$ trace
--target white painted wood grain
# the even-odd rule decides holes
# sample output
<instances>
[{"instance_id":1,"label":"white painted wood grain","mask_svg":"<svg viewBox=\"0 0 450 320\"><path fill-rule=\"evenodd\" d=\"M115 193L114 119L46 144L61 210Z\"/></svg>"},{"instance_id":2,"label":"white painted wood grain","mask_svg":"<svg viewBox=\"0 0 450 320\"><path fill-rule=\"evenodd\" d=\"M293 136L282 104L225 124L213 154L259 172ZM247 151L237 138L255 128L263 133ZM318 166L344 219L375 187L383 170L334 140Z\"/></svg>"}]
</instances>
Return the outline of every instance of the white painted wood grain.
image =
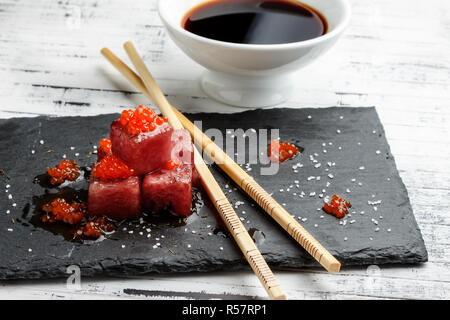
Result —
<instances>
[{"instance_id":1,"label":"white painted wood grain","mask_svg":"<svg viewBox=\"0 0 450 320\"><path fill-rule=\"evenodd\" d=\"M450 191L450 3L445 0L376 0L354 0L352 22L342 40L324 57L296 74L296 89L293 97L281 107L376 106L383 124L401 175L408 189L417 220L422 230L431 260L422 266L404 267L384 267L372 270L353 268L336 275L327 274L321 270L303 270L299 272L277 272L278 279L290 298L305 299L411 299L450 299L450 220L449 215ZM211 101L201 92L197 81L204 69L187 58L168 38L155 10L155 0L122 1L118 0L71 0L61 1L39 0L0 0L0 118L45 115L93 115L120 111L124 106L133 106L148 102L132 88L104 61L98 51L106 45L125 59L121 46L126 40L135 40L168 98L183 111L202 111L234 112L242 110ZM230 294L265 297L265 293L251 272L177 275L155 275L131 279L82 279L82 291L67 290L64 280L0 282L0 298L57 299L82 299L149 298L124 294L125 289L174 292L204 292L208 294ZM168 298L162 295L151 298Z\"/></svg>"}]
</instances>

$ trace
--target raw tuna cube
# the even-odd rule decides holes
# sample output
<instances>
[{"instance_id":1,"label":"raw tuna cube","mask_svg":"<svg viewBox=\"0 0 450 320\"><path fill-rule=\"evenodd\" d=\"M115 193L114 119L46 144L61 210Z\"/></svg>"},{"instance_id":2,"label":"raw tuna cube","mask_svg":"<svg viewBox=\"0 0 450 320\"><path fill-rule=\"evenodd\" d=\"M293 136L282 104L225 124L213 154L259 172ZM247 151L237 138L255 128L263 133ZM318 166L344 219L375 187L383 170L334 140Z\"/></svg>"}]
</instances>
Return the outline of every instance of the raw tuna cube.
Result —
<instances>
[{"instance_id":1,"label":"raw tuna cube","mask_svg":"<svg viewBox=\"0 0 450 320\"><path fill-rule=\"evenodd\" d=\"M172 159L178 159L181 163L186 164L194 164L194 152L193 145L189 131L185 130L174 130L172 137L173 148L172 149Z\"/></svg>"},{"instance_id":2,"label":"raw tuna cube","mask_svg":"<svg viewBox=\"0 0 450 320\"><path fill-rule=\"evenodd\" d=\"M142 189L144 207L155 213L164 210L170 210L174 215L179 216L186 217L191 215L192 191L192 165L187 164L183 164L172 170L161 170L154 173L148 174L144 177Z\"/></svg>"},{"instance_id":3,"label":"raw tuna cube","mask_svg":"<svg viewBox=\"0 0 450 320\"><path fill-rule=\"evenodd\" d=\"M103 215L109 218L117 220L139 217L142 213L141 194L141 178L139 177L133 176L125 180L107 181L98 180L91 177L88 199L88 216L99 216Z\"/></svg>"},{"instance_id":4,"label":"raw tuna cube","mask_svg":"<svg viewBox=\"0 0 450 320\"><path fill-rule=\"evenodd\" d=\"M136 175L142 175L162 168L171 158L172 143L171 138L173 131L172 127L167 122L160 125L152 131L132 135L121 125L119 121L112 122L110 135L112 146L112 151L115 156L119 158L129 166L135 170Z\"/></svg>"}]
</instances>

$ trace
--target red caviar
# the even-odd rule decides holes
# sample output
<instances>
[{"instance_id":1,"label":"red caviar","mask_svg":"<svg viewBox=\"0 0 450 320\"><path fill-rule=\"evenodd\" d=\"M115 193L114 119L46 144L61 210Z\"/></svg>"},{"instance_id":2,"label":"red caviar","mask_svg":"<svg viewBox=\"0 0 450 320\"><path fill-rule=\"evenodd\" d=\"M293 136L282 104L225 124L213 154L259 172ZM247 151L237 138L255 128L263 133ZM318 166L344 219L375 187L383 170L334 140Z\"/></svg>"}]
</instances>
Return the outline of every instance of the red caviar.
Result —
<instances>
[{"instance_id":1,"label":"red caviar","mask_svg":"<svg viewBox=\"0 0 450 320\"><path fill-rule=\"evenodd\" d=\"M163 124L169 120L164 117L159 117L152 109L143 106L139 106L135 111L131 110L124 110L121 115L119 121L122 126L127 129L128 132L133 135L139 134L141 133L154 131L157 127Z\"/></svg>"},{"instance_id":2,"label":"red caviar","mask_svg":"<svg viewBox=\"0 0 450 320\"><path fill-rule=\"evenodd\" d=\"M330 203L325 203L323 210L329 214L333 215L338 218L341 219L348 213L348 209L351 208L351 204L347 201L337 195L333 195L333 196Z\"/></svg>"},{"instance_id":3,"label":"red caviar","mask_svg":"<svg viewBox=\"0 0 450 320\"><path fill-rule=\"evenodd\" d=\"M42 205L42 209L45 213L41 218L43 222L48 222L53 223L57 221L61 221L70 224L74 225L79 223L82 221L87 210L87 205L85 202L81 203L73 202L72 204L68 204L65 199L57 198L49 204Z\"/></svg>"},{"instance_id":4,"label":"red caviar","mask_svg":"<svg viewBox=\"0 0 450 320\"><path fill-rule=\"evenodd\" d=\"M272 140L270 145L269 154L271 161L276 162L280 162L280 163L293 158L299 153L299 149L294 145L290 143L282 143L277 140Z\"/></svg>"},{"instance_id":5,"label":"red caviar","mask_svg":"<svg viewBox=\"0 0 450 320\"><path fill-rule=\"evenodd\" d=\"M74 236L77 237L85 236L90 238L97 239L104 234L110 232L112 232L115 228L113 224L109 222L107 218L103 216L96 218L92 221L85 223L87 224L81 227L75 232Z\"/></svg>"},{"instance_id":6,"label":"red caviar","mask_svg":"<svg viewBox=\"0 0 450 320\"><path fill-rule=\"evenodd\" d=\"M102 159L101 161L94 165L93 175L96 179L105 180L113 180L126 179L134 175L134 170L127 165L118 158L111 154Z\"/></svg>"},{"instance_id":7,"label":"red caviar","mask_svg":"<svg viewBox=\"0 0 450 320\"><path fill-rule=\"evenodd\" d=\"M109 138L105 139L101 139L100 142L100 149L105 153L103 154L107 154L111 152L112 145L111 143L111 139Z\"/></svg>"},{"instance_id":8,"label":"red caviar","mask_svg":"<svg viewBox=\"0 0 450 320\"><path fill-rule=\"evenodd\" d=\"M63 160L57 167L48 169L48 173L51 177L50 183L54 185L58 185L63 183L67 180L71 181L75 181L80 175L80 168L74 160Z\"/></svg>"},{"instance_id":9,"label":"red caviar","mask_svg":"<svg viewBox=\"0 0 450 320\"><path fill-rule=\"evenodd\" d=\"M168 161L165 165L165 169L170 170L172 170L180 166L179 162L176 160L172 160Z\"/></svg>"}]
</instances>

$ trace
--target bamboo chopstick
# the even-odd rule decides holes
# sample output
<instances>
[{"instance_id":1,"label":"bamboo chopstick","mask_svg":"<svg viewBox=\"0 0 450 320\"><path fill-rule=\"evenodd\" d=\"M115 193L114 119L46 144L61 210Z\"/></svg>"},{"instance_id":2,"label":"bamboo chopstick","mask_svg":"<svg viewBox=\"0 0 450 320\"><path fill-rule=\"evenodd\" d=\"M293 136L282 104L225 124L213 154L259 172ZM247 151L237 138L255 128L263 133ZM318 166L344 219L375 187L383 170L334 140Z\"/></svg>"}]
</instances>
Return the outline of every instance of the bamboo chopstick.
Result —
<instances>
[{"instance_id":1,"label":"bamboo chopstick","mask_svg":"<svg viewBox=\"0 0 450 320\"><path fill-rule=\"evenodd\" d=\"M267 212L308 252L329 272L339 272L341 264L310 234L280 205L260 186L243 170L237 165L233 165L233 160L230 158L205 135L197 128L185 117L174 108L172 107L186 129L191 132L197 144L201 145L203 150L212 158L218 158L222 160L219 166L259 204ZM104 48L102 53L118 71L124 75L136 88L152 101L154 101L152 95L146 88L141 78L119 59L108 49Z\"/></svg>"},{"instance_id":2,"label":"bamboo chopstick","mask_svg":"<svg viewBox=\"0 0 450 320\"><path fill-rule=\"evenodd\" d=\"M243 253L254 272L257 276L269 295L270 299L284 300L286 297L272 272L239 218L202 158L198 151L194 146L194 152L195 166L200 176L205 189L228 229ZM126 42L124 45L125 50L143 80L144 85L148 92L151 92L152 101L156 104L164 116L166 116L174 129L184 129L172 108L145 65L140 56L131 42Z\"/></svg>"}]
</instances>

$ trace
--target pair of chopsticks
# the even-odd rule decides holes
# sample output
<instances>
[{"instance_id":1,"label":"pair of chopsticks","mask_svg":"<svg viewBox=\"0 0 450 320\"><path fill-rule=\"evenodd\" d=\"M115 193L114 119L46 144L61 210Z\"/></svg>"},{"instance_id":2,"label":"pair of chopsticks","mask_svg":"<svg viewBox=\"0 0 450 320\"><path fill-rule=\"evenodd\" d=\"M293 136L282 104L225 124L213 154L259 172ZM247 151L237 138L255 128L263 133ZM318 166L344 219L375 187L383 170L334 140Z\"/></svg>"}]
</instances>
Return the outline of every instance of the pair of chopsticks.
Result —
<instances>
[{"instance_id":1,"label":"pair of chopsticks","mask_svg":"<svg viewBox=\"0 0 450 320\"><path fill-rule=\"evenodd\" d=\"M177 110L170 105L131 43L127 42L124 46L133 63L141 76L141 78L107 48L102 49L102 53L116 69L126 77L134 86L159 107L162 113L167 117L174 128L185 128L190 132L196 144L200 146L209 157L214 160L225 173L232 179L251 197L309 253L329 272L339 272L341 264L279 204L250 176L200 130ZM215 204L216 208L256 274L271 298L276 299L285 299L286 297L279 286L270 269L236 214L196 149L195 150L195 164L208 194Z\"/></svg>"}]
</instances>

